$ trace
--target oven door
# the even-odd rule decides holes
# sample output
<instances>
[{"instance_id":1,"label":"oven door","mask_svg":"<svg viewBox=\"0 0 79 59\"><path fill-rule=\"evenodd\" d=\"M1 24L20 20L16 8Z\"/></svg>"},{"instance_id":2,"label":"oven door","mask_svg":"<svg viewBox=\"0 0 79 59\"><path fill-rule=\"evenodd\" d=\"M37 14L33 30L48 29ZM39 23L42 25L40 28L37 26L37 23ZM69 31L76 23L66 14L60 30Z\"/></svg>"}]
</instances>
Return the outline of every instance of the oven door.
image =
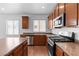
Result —
<instances>
[{"instance_id":1,"label":"oven door","mask_svg":"<svg viewBox=\"0 0 79 59\"><path fill-rule=\"evenodd\" d=\"M54 55L53 51L53 47L49 45L51 44L48 44L48 45L48 54L49 56L53 56Z\"/></svg>"},{"instance_id":2,"label":"oven door","mask_svg":"<svg viewBox=\"0 0 79 59\"><path fill-rule=\"evenodd\" d=\"M49 38L48 41L48 55L50 56L54 56L54 42L52 42Z\"/></svg>"}]
</instances>

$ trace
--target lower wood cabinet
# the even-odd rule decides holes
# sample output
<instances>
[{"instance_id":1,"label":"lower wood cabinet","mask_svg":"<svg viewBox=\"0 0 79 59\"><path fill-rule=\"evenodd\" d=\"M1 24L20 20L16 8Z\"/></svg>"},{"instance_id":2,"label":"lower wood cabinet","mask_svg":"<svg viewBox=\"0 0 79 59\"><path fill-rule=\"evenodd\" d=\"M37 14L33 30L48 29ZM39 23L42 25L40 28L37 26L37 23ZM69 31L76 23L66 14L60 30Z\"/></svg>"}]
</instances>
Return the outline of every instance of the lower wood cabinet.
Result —
<instances>
[{"instance_id":1,"label":"lower wood cabinet","mask_svg":"<svg viewBox=\"0 0 79 59\"><path fill-rule=\"evenodd\" d=\"M8 54L6 55L9 56L27 56L28 54L28 53L27 49L28 51L27 46L27 41L24 42L13 50Z\"/></svg>"},{"instance_id":2,"label":"lower wood cabinet","mask_svg":"<svg viewBox=\"0 0 79 59\"><path fill-rule=\"evenodd\" d=\"M46 45L47 41L47 39L46 35L34 35L33 38L33 45L36 46L42 46Z\"/></svg>"},{"instance_id":3,"label":"lower wood cabinet","mask_svg":"<svg viewBox=\"0 0 79 59\"><path fill-rule=\"evenodd\" d=\"M55 56L69 56L66 52L65 54L65 50L64 52L60 47L56 45L55 50Z\"/></svg>"},{"instance_id":4,"label":"lower wood cabinet","mask_svg":"<svg viewBox=\"0 0 79 59\"><path fill-rule=\"evenodd\" d=\"M47 45L47 35L39 35L41 34L37 35L26 35L28 34L25 35L21 34L20 37L27 38L25 37L29 36L33 42L31 43L34 43L30 45L34 46L43 46Z\"/></svg>"},{"instance_id":5,"label":"lower wood cabinet","mask_svg":"<svg viewBox=\"0 0 79 59\"><path fill-rule=\"evenodd\" d=\"M64 54L64 53L61 49L60 47L56 46L56 54L55 52L56 56L63 56Z\"/></svg>"},{"instance_id":6,"label":"lower wood cabinet","mask_svg":"<svg viewBox=\"0 0 79 59\"><path fill-rule=\"evenodd\" d=\"M27 56L28 55L28 51L27 42L26 40L23 44L23 56Z\"/></svg>"},{"instance_id":7,"label":"lower wood cabinet","mask_svg":"<svg viewBox=\"0 0 79 59\"><path fill-rule=\"evenodd\" d=\"M18 46L13 52L13 55L16 56L22 56L23 54L22 45Z\"/></svg>"}]
</instances>

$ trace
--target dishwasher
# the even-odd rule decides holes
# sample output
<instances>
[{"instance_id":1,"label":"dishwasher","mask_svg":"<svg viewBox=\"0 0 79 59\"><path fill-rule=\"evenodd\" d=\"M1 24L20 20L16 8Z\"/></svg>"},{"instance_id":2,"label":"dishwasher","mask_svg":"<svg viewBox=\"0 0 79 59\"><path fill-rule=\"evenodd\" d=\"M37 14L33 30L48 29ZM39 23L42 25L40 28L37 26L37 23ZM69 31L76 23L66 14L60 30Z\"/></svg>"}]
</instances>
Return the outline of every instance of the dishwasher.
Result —
<instances>
[{"instance_id":1,"label":"dishwasher","mask_svg":"<svg viewBox=\"0 0 79 59\"><path fill-rule=\"evenodd\" d=\"M27 45L31 46L32 44L33 46L33 38L34 37L30 36L25 37L27 38Z\"/></svg>"}]
</instances>

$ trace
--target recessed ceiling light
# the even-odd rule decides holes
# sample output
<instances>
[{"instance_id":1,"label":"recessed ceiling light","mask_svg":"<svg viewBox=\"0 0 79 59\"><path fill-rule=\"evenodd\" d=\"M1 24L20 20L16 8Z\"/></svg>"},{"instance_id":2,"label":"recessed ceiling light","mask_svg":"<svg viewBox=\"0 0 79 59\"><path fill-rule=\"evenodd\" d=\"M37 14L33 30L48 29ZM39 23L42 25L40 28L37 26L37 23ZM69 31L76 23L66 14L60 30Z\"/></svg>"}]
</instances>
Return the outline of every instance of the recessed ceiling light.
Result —
<instances>
[{"instance_id":1,"label":"recessed ceiling light","mask_svg":"<svg viewBox=\"0 0 79 59\"><path fill-rule=\"evenodd\" d=\"M4 9L6 8L1 8L2 11L6 10Z\"/></svg>"},{"instance_id":2,"label":"recessed ceiling light","mask_svg":"<svg viewBox=\"0 0 79 59\"><path fill-rule=\"evenodd\" d=\"M46 7L42 6L43 9Z\"/></svg>"},{"instance_id":3,"label":"recessed ceiling light","mask_svg":"<svg viewBox=\"0 0 79 59\"><path fill-rule=\"evenodd\" d=\"M60 6L60 8L64 8L64 6Z\"/></svg>"}]
</instances>

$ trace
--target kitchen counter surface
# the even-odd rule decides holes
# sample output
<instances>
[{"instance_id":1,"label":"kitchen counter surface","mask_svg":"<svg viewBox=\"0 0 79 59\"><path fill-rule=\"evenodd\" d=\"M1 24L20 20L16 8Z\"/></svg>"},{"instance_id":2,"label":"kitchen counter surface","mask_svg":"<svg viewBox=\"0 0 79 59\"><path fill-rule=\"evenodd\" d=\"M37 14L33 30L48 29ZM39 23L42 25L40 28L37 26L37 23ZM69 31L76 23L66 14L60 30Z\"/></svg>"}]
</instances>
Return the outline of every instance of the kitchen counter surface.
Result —
<instances>
[{"instance_id":1,"label":"kitchen counter surface","mask_svg":"<svg viewBox=\"0 0 79 59\"><path fill-rule=\"evenodd\" d=\"M22 37L30 36L39 35L54 35L51 33L24 33L19 35Z\"/></svg>"},{"instance_id":2,"label":"kitchen counter surface","mask_svg":"<svg viewBox=\"0 0 79 59\"><path fill-rule=\"evenodd\" d=\"M77 42L56 42L57 47L58 46L66 53L70 56L79 56L79 43Z\"/></svg>"},{"instance_id":3,"label":"kitchen counter surface","mask_svg":"<svg viewBox=\"0 0 79 59\"><path fill-rule=\"evenodd\" d=\"M0 56L2 56L6 55L18 46L26 40L25 38L13 37L8 37L0 39Z\"/></svg>"},{"instance_id":4,"label":"kitchen counter surface","mask_svg":"<svg viewBox=\"0 0 79 59\"><path fill-rule=\"evenodd\" d=\"M51 34L53 33L22 33L25 35L42 35Z\"/></svg>"}]
</instances>

